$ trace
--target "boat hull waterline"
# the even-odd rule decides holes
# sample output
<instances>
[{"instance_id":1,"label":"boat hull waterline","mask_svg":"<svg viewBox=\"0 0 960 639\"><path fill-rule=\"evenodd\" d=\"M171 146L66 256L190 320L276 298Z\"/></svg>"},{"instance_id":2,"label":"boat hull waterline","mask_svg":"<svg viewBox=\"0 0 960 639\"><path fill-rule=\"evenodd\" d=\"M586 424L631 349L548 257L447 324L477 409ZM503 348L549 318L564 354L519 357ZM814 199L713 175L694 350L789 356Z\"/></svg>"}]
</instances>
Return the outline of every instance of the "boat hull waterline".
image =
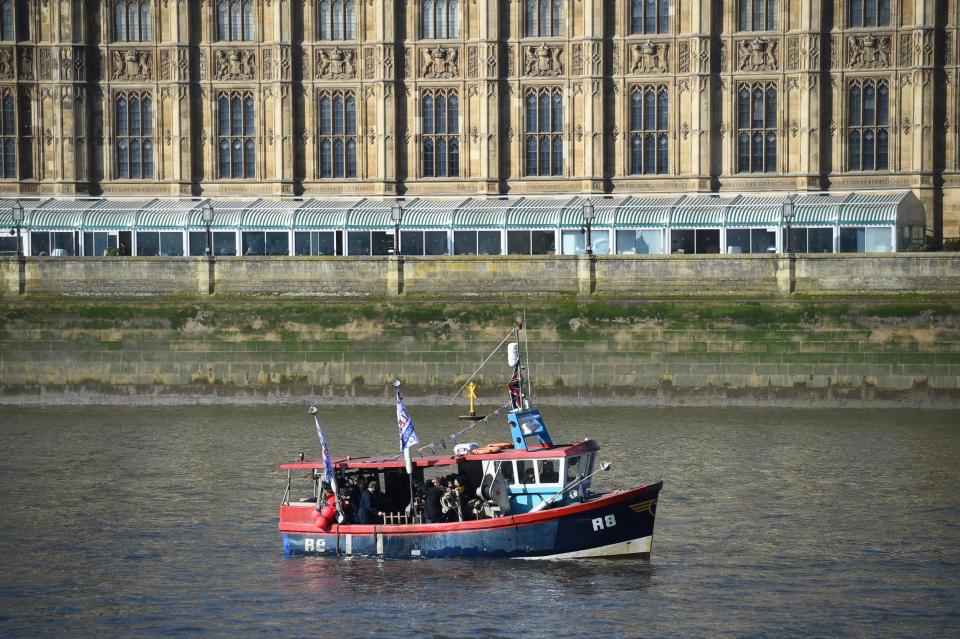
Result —
<instances>
[{"instance_id":1,"label":"boat hull waterline","mask_svg":"<svg viewBox=\"0 0 960 639\"><path fill-rule=\"evenodd\" d=\"M362 556L402 559L417 558L486 557L544 559L561 559L619 557L649 558L658 497L663 482L597 496L585 502L514 516L441 524L381 525L333 525L328 532L321 532L309 519L311 508L300 506L283 506L281 520L283 548L286 555L331 556Z\"/></svg>"}]
</instances>

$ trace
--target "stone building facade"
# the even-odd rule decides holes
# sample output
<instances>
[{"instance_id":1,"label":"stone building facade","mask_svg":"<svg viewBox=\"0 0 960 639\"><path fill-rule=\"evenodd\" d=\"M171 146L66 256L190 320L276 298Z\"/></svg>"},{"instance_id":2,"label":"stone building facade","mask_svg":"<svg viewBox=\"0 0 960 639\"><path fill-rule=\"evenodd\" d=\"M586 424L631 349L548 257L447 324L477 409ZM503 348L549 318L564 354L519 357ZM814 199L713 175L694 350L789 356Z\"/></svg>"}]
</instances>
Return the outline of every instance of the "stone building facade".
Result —
<instances>
[{"instance_id":1,"label":"stone building facade","mask_svg":"<svg viewBox=\"0 0 960 639\"><path fill-rule=\"evenodd\" d=\"M567 193L732 192L909 189L925 204L928 237L960 236L959 0L250 0L0 0L0 194L81 194L115 196L481 195Z\"/></svg>"}]
</instances>

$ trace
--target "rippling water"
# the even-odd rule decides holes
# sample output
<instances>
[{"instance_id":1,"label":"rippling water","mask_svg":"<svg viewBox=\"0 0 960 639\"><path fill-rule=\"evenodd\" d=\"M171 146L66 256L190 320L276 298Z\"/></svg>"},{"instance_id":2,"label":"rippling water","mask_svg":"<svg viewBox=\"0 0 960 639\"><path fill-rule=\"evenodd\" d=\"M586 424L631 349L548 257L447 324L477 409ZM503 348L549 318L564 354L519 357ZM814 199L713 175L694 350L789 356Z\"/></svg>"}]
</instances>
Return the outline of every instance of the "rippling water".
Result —
<instances>
[{"instance_id":1,"label":"rippling water","mask_svg":"<svg viewBox=\"0 0 960 639\"><path fill-rule=\"evenodd\" d=\"M91 408L21 409L0 406L0 635L94 636L513 637L655 637L704 636L957 637L960 626L960 421L956 412L699 409L544 409L555 439L568 441L591 435L603 445L601 458L615 463L597 488L664 478L651 561L550 562L447 560L396 561L283 558L276 514L285 479L277 465L303 451L315 456L319 449L305 410L288 407ZM390 453L396 442L392 407L323 408L326 433L334 454ZM460 428L449 419L458 410L411 406L422 442ZM478 430L477 441L502 441L507 430L499 425Z\"/></svg>"}]
</instances>

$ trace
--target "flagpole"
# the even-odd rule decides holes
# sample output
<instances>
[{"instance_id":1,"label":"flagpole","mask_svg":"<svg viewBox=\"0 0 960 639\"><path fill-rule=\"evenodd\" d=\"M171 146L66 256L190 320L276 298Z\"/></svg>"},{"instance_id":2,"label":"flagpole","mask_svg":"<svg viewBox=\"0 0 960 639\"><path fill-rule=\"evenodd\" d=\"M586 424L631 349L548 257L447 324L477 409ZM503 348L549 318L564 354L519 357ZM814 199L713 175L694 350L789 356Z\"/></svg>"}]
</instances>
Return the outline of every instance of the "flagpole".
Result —
<instances>
[{"instance_id":1,"label":"flagpole","mask_svg":"<svg viewBox=\"0 0 960 639\"><path fill-rule=\"evenodd\" d=\"M318 411L316 406L311 406L308 413L312 415L314 420L316 429L321 442L321 450L325 467L324 471L327 475L327 464L329 461L329 450L326 445L325 438L322 432L317 415ZM330 463L331 468L329 474L329 482L335 498L336 507L338 514L342 518L343 516L335 474L335 470ZM321 499L318 490L318 509Z\"/></svg>"}]
</instances>

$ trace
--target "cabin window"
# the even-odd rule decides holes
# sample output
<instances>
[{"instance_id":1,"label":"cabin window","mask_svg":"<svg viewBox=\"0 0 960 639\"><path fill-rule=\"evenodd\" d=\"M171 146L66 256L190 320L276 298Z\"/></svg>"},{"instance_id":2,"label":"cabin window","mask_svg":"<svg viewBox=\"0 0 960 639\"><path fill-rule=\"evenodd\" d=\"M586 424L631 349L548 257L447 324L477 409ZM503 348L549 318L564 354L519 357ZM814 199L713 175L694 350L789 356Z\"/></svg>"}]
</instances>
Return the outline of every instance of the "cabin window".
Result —
<instances>
[{"instance_id":1,"label":"cabin window","mask_svg":"<svg viewBox=\"0 0 960 639\"><path fill-rule=\"evenodd\" d=\"M567 460L566 477L566 482L564 483L569 483L573 481L577 478L580 459L578 455L577 457L572 457Z\"/></svg>"},{"instance_id":2,"label":"cabin window","mask_svg":"<svg viewBox=\"0 0 960 639\"><path fill-rule=\"evenodd\" d=\"M533 484L537 483L533 460L517 460L517 475L521 484Z\"/></svg>"},{"instance_id":3,"label":"cabin window","mask_svg":"<svg viewBox=\"0 0 960 639\"><path fill-rule=\"evenodd\" d=\"M512 461L505 461L500 463L499 471L502 475L506 483L510 484L514 483L514 479L515 475Z\"/></svg>"},{"instance_id":4,"label":"cabin window","mask_svg":"<svg viewBox=\"0 0 960 639\"><path fill-rule=\"evenodd\" d=\"M546 484L558 483L560 479L558 470L562 460L560 459L544 459L537 462L537 469L540 482Z\"/></svg>"}]
</instances>

